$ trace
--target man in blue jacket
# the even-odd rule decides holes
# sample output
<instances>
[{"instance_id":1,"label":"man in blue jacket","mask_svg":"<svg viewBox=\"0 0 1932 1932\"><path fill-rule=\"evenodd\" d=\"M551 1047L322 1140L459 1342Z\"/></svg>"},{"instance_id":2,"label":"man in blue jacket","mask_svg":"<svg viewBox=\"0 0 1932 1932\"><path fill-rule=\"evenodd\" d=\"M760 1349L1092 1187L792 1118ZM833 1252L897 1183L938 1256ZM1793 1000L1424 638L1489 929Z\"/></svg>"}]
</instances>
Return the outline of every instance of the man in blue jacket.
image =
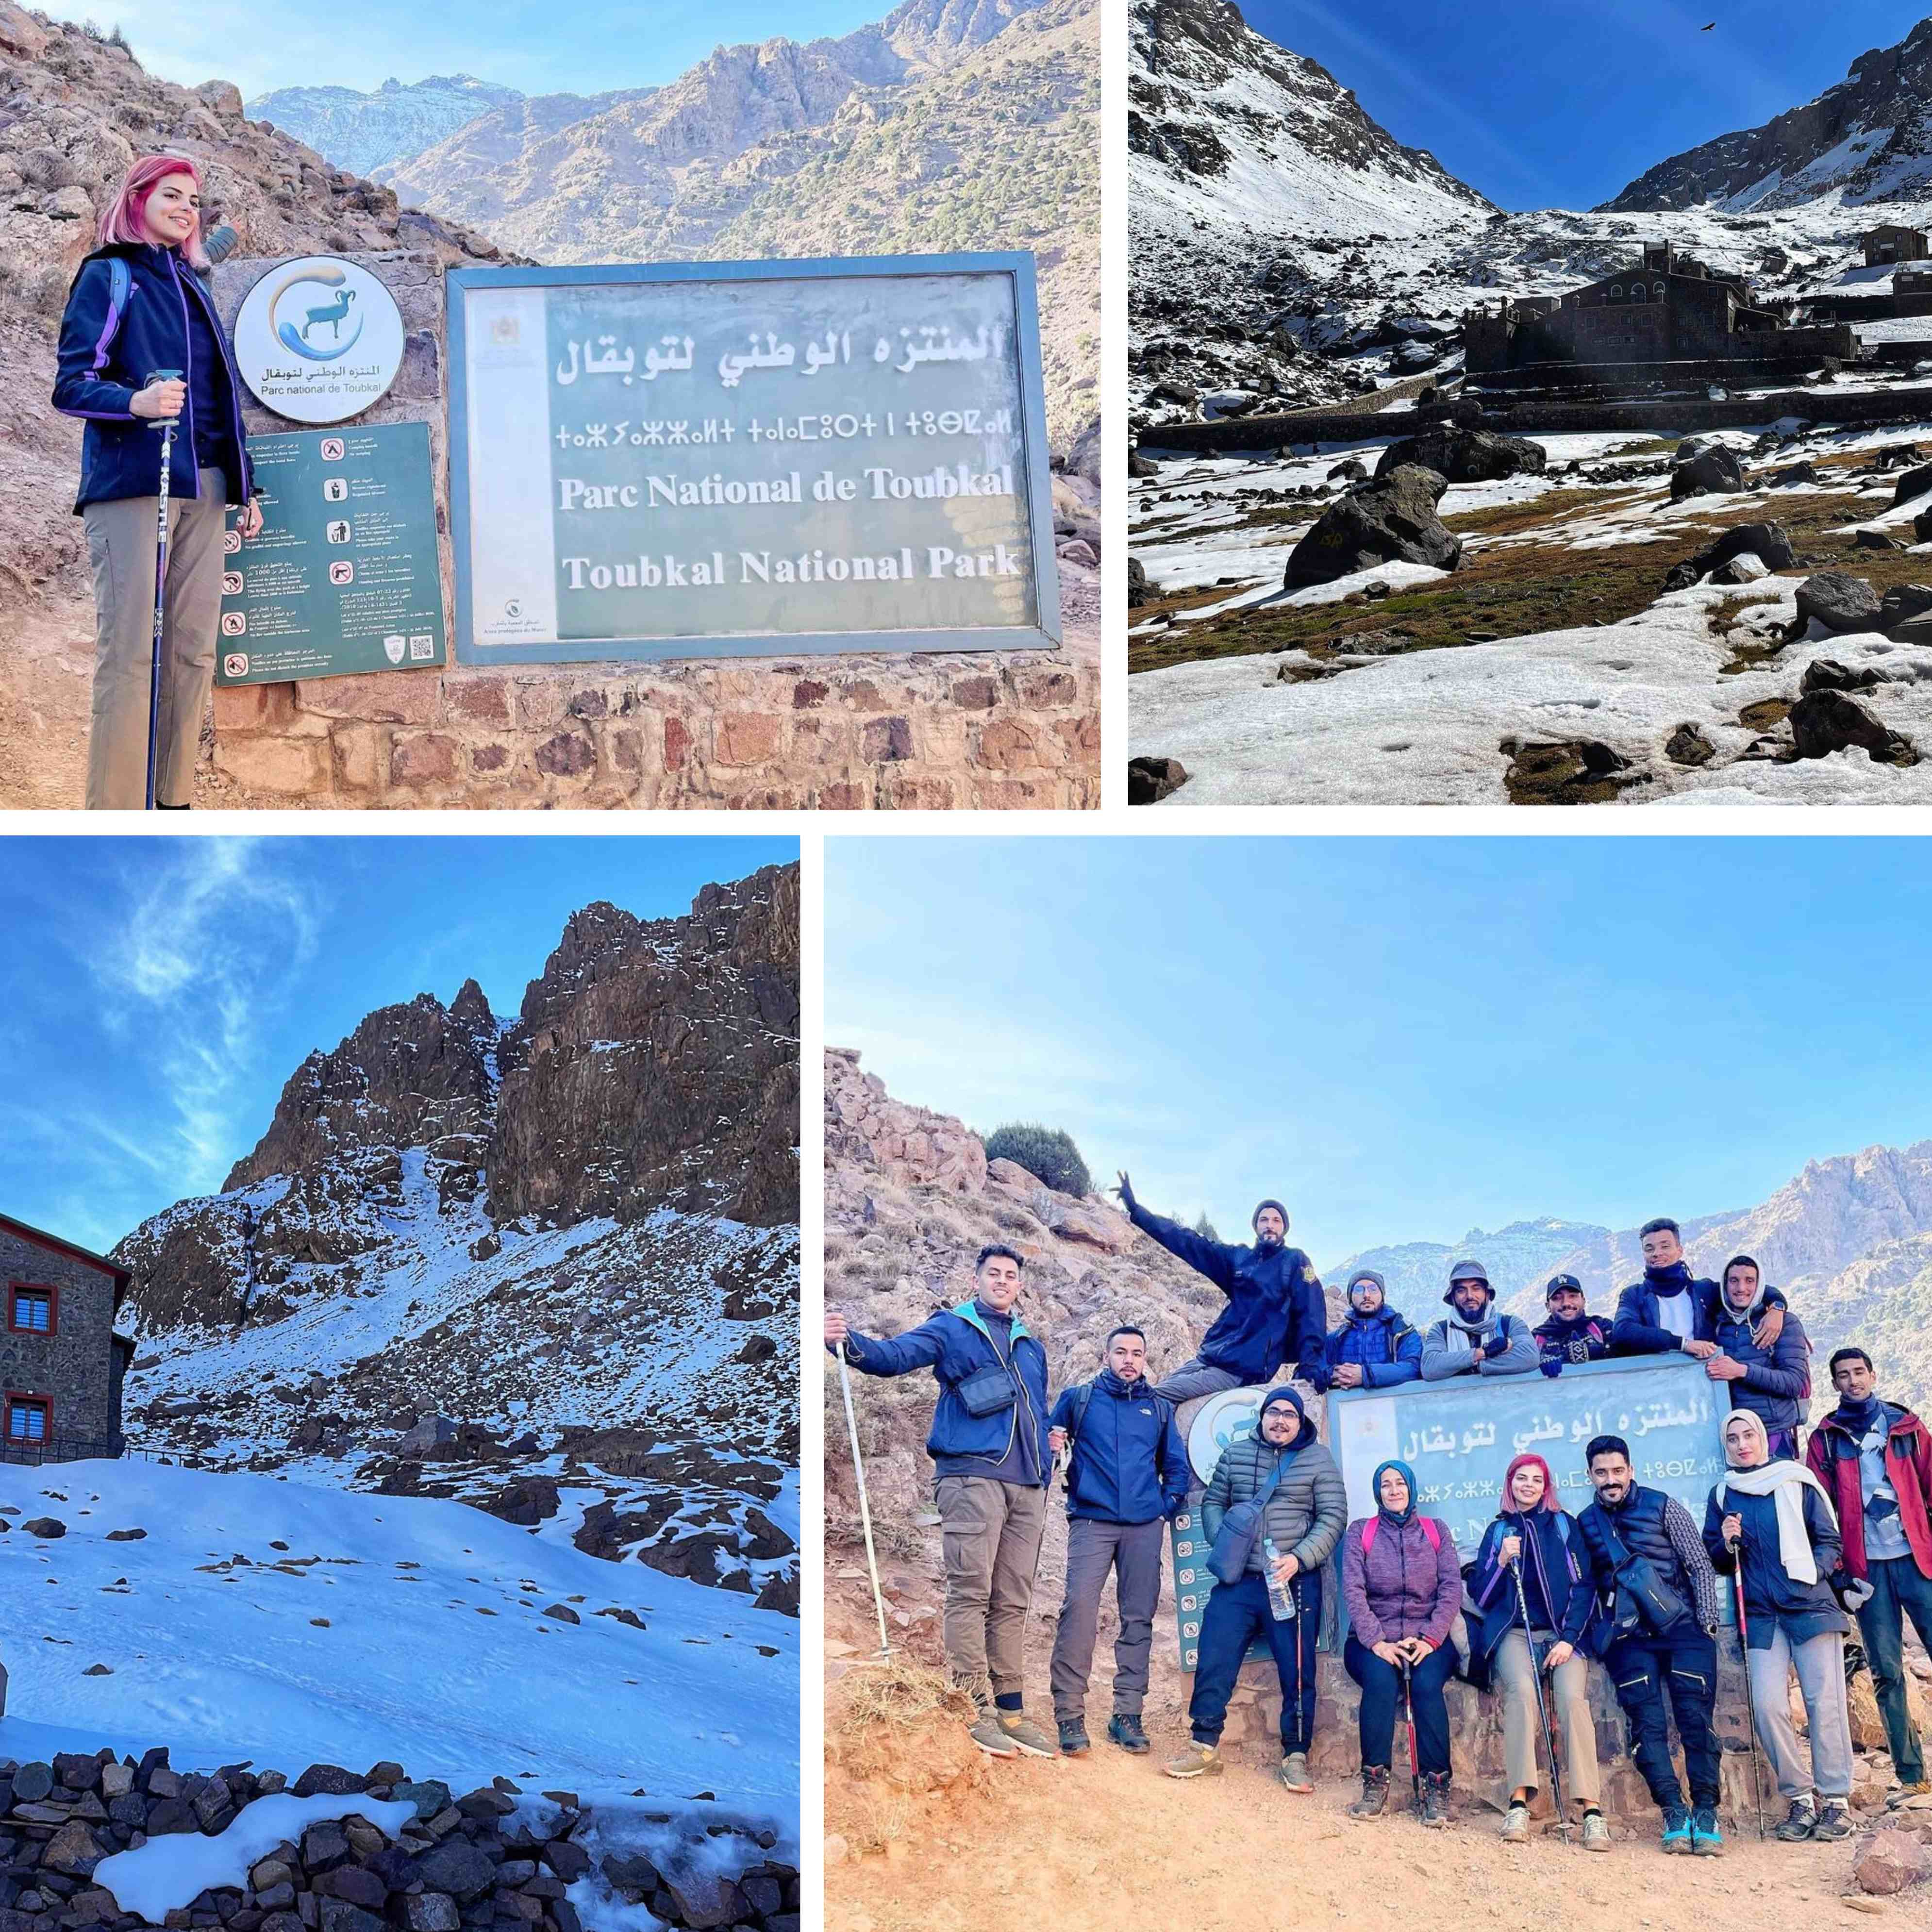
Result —
<instances>
[{"instance_id":1,"label":"man in blue jacket","mask_svg":"<svg viewBox=\"0 0 1932 1932\"><path fill-rule=\"evenodd\" d=\"M1114 1572L1119 1623L1108 1739L1136 1755L1150 1749L1140 1719L1148 1688L1153 1625L1160 1594L1163 1526L1186 1502L1190 1482L1187 1455L1172 1407L1155 1396L1145 1380L1146 1339L1142 1330L1123 1325L1106 1338L1105 1369L1094 1381L1064 1389L1052 1412L1049 1442L1054 1454L1071 1450L1065 1479L1069 1527L1065 1595L1052 1654L1052 1683L1060 1753L1079 1756L1090 1749L1083 1714L1096 1642L1101 1594L1109 1571Z\"/></svg>"},{"instance_id":2,"label":"man in blue jacket","mask_svg":"<svg viewBox=\"0 0 1932 1932\"><path fill-rule=\"evenodd\" d=\"M926 1447L934 1462L946 1578L943 1638L950 1673L979 1707L970 1734L980 1748L996 1756L1057 1755L1054 1738L1024 1716L1022 1664L1024 1632L1044 1528L1049 1475L1046 1354L1016 1310L1024 1263L1012 1248L995 1244L981 1249L976 1263L976 1295L896 1339L870 1337L854 1330L840 1312L826 1311L825 1342L865 1373L892 1378L929 1366L940 1389Z\"/></svg>"},{"instance_id":3,"label":"man in blue jacket","mask_svg":"<svg viewBox=\"0 0 1932 1932\"><path fill-rule=\"evenodd\" d=\"M1351 1275L1346 1292L1350 1312L1342 1324L1327 1336L1312 1359L1303 1360L1297 1376L1321 1391L1390 1387L1420 1376L1422 1339L1400 1314L1387 1306L1385 1279L1376 1270L1360 1268Z\"/></svg>"},{"instance_id":4,"label":"man in blue jacket","mask_svg":"<svg viewBox=\"0 0 1932 1932\"><path fill-rule=\"evenodd\" d=\"M1645 1222L1639 1234L1645 1267L1643 1278L1620 1292L1611 1336L1612 1354L1620 1355L1680 1351L1706 1362L1719 1352L1714 1334L1721 1294L1717 1282L1693 1276L1684 1259L1678 1224L1666 1216ZM1754 1328L1758 1344L1768 1351L1775 1346L1784 1317L1785 1298L1775 1288L1766 1292L1766 1306Z\"/></svg>"},{"instance_id":5,"label":"man in blue jacket","mask_svg":"<svg viewBox=\"0 0 1932 1932\"><path fill-rule=\"evenodd\" d=\"M1226 1389L1271 1383L1280 1364L1297 1363L1321 1347L1327 1329L1322 1287L1306 1253L1285 1242L1289 1220L1282 1204L1270 1198L1258 1204L1250 1221L1256 1238L1253 1246L1225 1244L1151 1213L1137 1202L1127 1174L1120 1172L1118 1192L1134 1226L1215 1284L1228 1298L1228 1305L1208 1330L1197 1354L1166 1377L1155 1391L1173 1405Z\"/></svg>"}]
</instances>

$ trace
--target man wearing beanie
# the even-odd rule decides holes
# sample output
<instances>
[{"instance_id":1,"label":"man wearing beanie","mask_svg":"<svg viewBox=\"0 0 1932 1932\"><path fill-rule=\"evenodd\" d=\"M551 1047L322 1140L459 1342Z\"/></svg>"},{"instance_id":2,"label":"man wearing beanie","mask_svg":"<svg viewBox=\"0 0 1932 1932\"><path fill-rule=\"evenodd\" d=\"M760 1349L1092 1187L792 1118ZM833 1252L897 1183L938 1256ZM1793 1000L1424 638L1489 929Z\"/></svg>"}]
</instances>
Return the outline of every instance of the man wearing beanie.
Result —
<instances>
[{"instance_id":1,"label":"man wearing beanie","mask_svg":"<svg viewBox=\"0 0 1932 1932\"><path fill-rule=\"evenodd\" d=\"M1647 1221L1640 1230L1640 1244L1645 1264L1643 1278L1621 1291L1611 1334L1612 1353L1620 1355L1679 1351L1706 1361L1720 1352L1714 1332L1721 1300L1719 1284L1711 1280L1693 1276L1684 1258L1679 1225L1667 1216ZM1786 1300L1779 1291L1772 1288L1765 1292L1765 1306L1754 1327L1758 1347L1767 1352L1774 1348L1783 1326Z\"/></svg>"},{"instance_id":2,"label":"man wearing beanie","mask_svg":"<svg viewBox=\"0 0 1932 1932\"><path fill-rule=\"evenodd\" d=\"M1532 1330L1519 1317L1498 1312L1494 1308L1495 1294L1481 1262L1463 1260L1453 1265L1444 1300L1452 1312L1430 1328L1423 1342L1420 1366L1420 1378L1435 1382L1464 1374L1510 1375L1536 1371L1541 1364L1539 1348Z\"/></svg>"},{"instance_id":3,"label":"man wearing beanie","mask_svg":"<svg viewBox=\"0 0 1932 1932\"><path fill-rule=\"evenodd\" d=\"M1282 1364L1299 1362L1322 1348L1326 1326L1323 1288L1306 1253L1285 1242L1289 1219L1280 1202L1261 1202L1250 1220L1256 1240L1252 1246L1221 1244L1144 1209L1133 1195L1129 1176L1120 1172L1118 1192L1134 1226L1215 1284L1227 1298L1227 1306L1208 1329L1197 1354L1168 1375L1154 1391L1175 1406L1202 1395L1270 1382Z\"/></svg>"},{"instance_id":4,"label":"man wearing beanie","mask_svg":"<svg viewBox=\"0 0 1932 1932\"><path fill-rule=\"evenodd\" d=\"M1547 1365L1580 1364L1606 1358L1611 1345L1608 1323L1588 1313L1584 1291L1580 1281L1573 1274L1561 1274L1552 1276L1545 1288L1546 1321L1532 1330L1547 1372L1555 1372Z\"/></svg>"},{"instance_id":5,"label":"man wearing beanie","mask_svg":"<svg viewBox=\"0 0 1932 1932\"><path fill-rule=\"evenodd\" d=\"M1217 1747L1242 1662L1257 1634L1265 1636L1274 1655L1282 1690L1280 1780L1288 1791L1303 1795L1313 1790L1308 1766L1316 1706L1316 1642L1322 1619L1323 1570L1346 1522L1346 1492L1338 1467L1306 1418L1300 1396L1284 1384L1267 1391L1253 1430L1236 1438L1222 1453L1203 1497L1202 1525L1211 1545L1218 1538L1226 1516L1240 1503L1262 1500L1261 1516L1242 1574L1234 1583L1216 1582L1203 1613L1190 1714L1192 1744L1163 1767L1169 1776L1182 1778L1218 1774L1223 1767ZM1270 1577L1288 1591L1294 1614L1279 1618L1270 1602Z\"/></svg>"},{"instance_id":6,"label":"man wearing beanie","mask_svg":"<svg viewBox=\"0 0 1932 1932\"><path fill-rule=\"evenodd\" d=\"M1318 1390L1388 1388L1419 1376L1422 1339L1403 1317L1387 1305L1385 1279L1375 1270L1358 1269L1350 1277L1346 1290L1350 1312L1311 1359L1304 1360L1297 1374Z\"/></svg>"}]
</instances>

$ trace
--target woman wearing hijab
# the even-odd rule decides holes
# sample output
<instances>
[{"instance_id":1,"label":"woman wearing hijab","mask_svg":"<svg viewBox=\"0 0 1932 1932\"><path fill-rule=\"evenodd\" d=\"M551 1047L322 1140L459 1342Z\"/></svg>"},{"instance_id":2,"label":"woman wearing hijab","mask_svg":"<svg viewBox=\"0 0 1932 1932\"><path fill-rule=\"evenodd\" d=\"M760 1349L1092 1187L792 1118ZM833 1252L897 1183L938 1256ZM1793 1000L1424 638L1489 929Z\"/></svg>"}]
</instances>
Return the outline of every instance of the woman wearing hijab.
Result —
<instances>
[{"instance_id":1,"label":"woman wearing hijab","mask_svg":"<svg viewBox=\"0 0 1932 1932\"><path fill-rule=\"evenodd\" d=\"M1228 1512L1238 1504L1267 1496L1243 1574L1234 1583L1216 1582L1203 1612L1190 1713L1192 1745L1163 1767L1168 1775L1179 1778L1219 1774L1223 1767L1217 1746L1241 1664L1257 1634L1265 1636L1274 1658L1282 1693L1280 1780L1289 1791L1304 1795L1314 1789L1306 1762L1312 1745L1317 1690L1316 1641L1322 1617L1322 1568L1331 1554L1346 1515L1346 1490L1337 1466L1306 1420L1300 1396L1288 1385L1267 1391L1252 1431L1238 1437L1223 1452L1204 1493L1202 1526L1211 1545ZM1296 1613L1286 1619L1276 1618L1270 1602L1270 1579L1287 1588Z\"/></svg>"},{"instance_id":2,"label":"woman wearing hijab","mask_svg":"<svg viewBox=\"0 0 1932 1932\"><path fill-rule=\"evenodd\" d=\"M1342 1592L1349 1620L1344 1666L1361 1689L1359 1719L1363 1792L1349 1815L1369 1819L1382 1814L1388 1800L1396 1721L1406 1678L1420 1784L1420 1816L1425 1826L1446 1825L1450 1773L1450 1732L1444 1687L1459 1660L1449 1633L1462 1604L1462 1581L1454 1540L1445 1525L1418 1513L1414 1472L1406 1463L1393 1459L1377 1466L1372 1484L1378 1503L1376 1516L1350 1522L1343 1534Z\"/></svg>"},{"instance_id":3,"label":"woman wearing hijab","mask_svg":"<svg viewBox=\"0 0 1932 1932\"><path fill-rule=\"evenodd\" d=\"M169 546L155 760L157 804L172 809L190 805L200 726L213 678L227 506L242 506L238 528L244 540L260 530L242 415L240 383L220 322L200 276L209 266L202 241L200 174L193 161L175 154L137 160L100 219L98 248L84 260L69 292L60 334L55 406L86 422L76 512L85 518L98 615L86 804L140 808L146 799L163 422L176 420L170 465Z\"/></svg>"},{"instance_id":4,"label":"woman wearing hijab","mask_svg":"<svg viewBox=\"0 0 1932 1932\"><path fill-rule=\"evenodd\" d=\"M1562 1509L1547 1463L1533 1452L1517 1456L1506 1471L1499 1514L1485 1532L1471 1581L1471 1592L1482 1616L1480 1634L1472 1636L1477 1660L1488 1664L1503 1703L1505 1765L1510 1793L1501 1834L1509 1843L1524 1842L1528 1836L1528 1808L1538 1788L1538 1720L1534 1673L1540 1664L1563 1732L1568 1798L1582 1807L1582 1844L1587 1851L1609 1852L1612 1840L1601 1814L1596 1742L1588 1697L1588 1664L1584 1640L1594 1603L1589 1564L1573 1518Z\"/></svg>"},{"instance_id":5,"label":"woman wearing hijab","mask_svg":"<svg viewBox=\"0 0 1932 1932\"><path fill-rule=\"evenodd\" d=\"M1742 1570L1750 1675L1758 1736L1790 1809L1774 1834L1784 1841L1847 1838L1852 1760L1844 1668L1844 1640L1851 1624L1825 1580L1840 1565L1841 1535L1826 1491L1804 1463L1772 1457L1763 1419L1753 1409L1736 1408L1727 1417L1723 1430L1728 1472L1713 1490L1707 1505L1703 1539L1714 1568L1728 1575ZM1810 1746L1808 1762L1790 1718L1788 1679L1795 1668L1807 1714Z\"/></svg>"}]
</instances>

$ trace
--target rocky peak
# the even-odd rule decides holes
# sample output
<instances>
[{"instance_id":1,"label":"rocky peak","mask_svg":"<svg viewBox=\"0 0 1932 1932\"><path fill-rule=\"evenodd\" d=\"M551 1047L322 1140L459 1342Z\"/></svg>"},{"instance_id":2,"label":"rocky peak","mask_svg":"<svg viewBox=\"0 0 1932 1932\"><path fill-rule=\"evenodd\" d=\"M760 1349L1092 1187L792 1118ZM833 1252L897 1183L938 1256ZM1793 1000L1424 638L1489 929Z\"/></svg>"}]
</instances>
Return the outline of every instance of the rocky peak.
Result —
<instances>
[{"instance_id":1,"label":"rocky peak","mask_svg":"<svg viewBox=\"0 0 1932 1932\"><path fill-rule=\"evenodd\" d=\"M449 1010L450 1019L454 1024L478 1034L494 1035L497 1024L485 994L474 978L466 979Z\"/></svg>"}]
</instances>

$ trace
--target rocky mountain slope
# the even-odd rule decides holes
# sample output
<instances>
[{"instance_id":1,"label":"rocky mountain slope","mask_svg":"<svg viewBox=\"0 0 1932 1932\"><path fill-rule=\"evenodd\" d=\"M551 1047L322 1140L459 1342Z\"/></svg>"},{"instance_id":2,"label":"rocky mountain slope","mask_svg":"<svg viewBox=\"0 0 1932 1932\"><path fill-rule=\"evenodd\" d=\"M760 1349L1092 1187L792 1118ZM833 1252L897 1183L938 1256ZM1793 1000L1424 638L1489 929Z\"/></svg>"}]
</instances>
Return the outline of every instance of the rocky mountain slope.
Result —
<instances>
[{"instance_id":1,"label":"rocky mountain slope","mask_svg":"<svg viewBox=\"0 0 1932 1932\"><path fill-rule=\"evenodd\" d=\"M552 95L506 104L404 162L380 171L407 203L446 211L538 260L565 262L1029 248L1040 257L1050 418L1057 447L1097 411L1099 10L1096 0L908 0L882 22L838 40L722 47L670 85L587 97Z\"/></svg>"},{"instance_id":2,"label":"rocky mountain slope","mask_svg":"<svg viewBox=\"0 0 1932 1932\"><path fill-rule=\"evenodd\" d=\"M418 154L486 112L523 100L520 91L460 74L429 76L406 86L392 76L369 93L340 86L280 87L245 104L250 120L269 122L322 154L337 166L365 175Z\"/></svg>"},{"instance_id":3,"label":"rocky mountain slope","mask_svg":"<svg viewBox=\"0 0 1932 1932\"><path fill-rule=\"evenodd\" d=\"M209 1466L268 1469L299 1463L320 1478L388 1492L464 1497L514 1522L563 1522L579 1547L758 1594L762 1604L796 1610L796 1409L788 1358L796 1308L798 870L794 865L703 890L688 916L646 922L606 904L575 914L515 1019L499 1020L472 980L446 1009L430 994L372 1014L333 1051L312 1053L287 1082L267 1132L216 1196L184 1201L133 1231L114 1252L135 1273L140 1350L126 1391L130 1438Z\"/></svg>"}]
</instances>

